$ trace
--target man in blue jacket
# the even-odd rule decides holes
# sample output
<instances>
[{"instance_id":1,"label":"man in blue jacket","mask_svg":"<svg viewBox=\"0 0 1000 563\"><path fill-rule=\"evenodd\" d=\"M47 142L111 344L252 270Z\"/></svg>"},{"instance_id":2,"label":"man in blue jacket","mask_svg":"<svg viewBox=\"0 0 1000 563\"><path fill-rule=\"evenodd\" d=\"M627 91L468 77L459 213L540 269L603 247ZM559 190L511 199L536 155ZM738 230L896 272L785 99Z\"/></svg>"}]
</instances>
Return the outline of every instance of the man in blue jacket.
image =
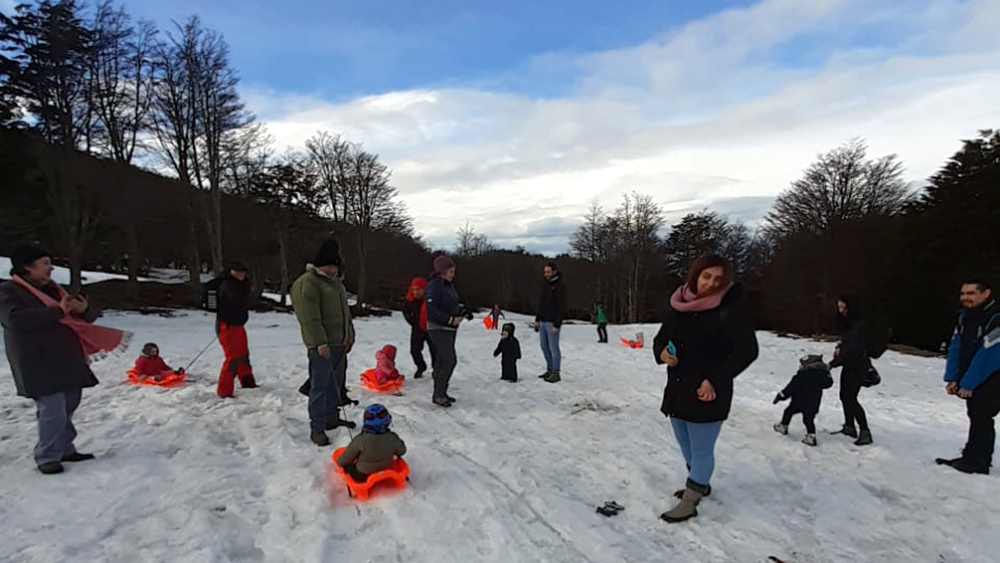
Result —
<instances>
[{"instance_id":1,"label":"man in blue jacket","mask_svg":"<svg viewBox=\"0 0 1000 563\"><path fill-rule=\"evenodd\" d=\"M981 280L974 280L963 284L961 291L962 310L948 351L945 379L947 393L966 400L970 424L968 440L961 457L954 459L936 459L938 464L950 466L959 471L971 474L989 474L995 443L994 419L1000 411L1000 312L989 285Z\"/></svg>"}]
</instances>

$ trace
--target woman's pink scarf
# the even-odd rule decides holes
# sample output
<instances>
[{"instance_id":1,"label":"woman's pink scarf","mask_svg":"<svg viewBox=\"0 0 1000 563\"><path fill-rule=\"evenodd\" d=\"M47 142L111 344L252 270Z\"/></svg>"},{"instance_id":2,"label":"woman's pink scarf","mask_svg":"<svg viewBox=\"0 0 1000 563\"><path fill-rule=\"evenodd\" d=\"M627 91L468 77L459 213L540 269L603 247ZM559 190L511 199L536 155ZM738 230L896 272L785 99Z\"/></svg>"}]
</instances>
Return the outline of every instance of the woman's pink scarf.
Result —
<instances>
[{"instance_id":1,"label":"woman's pink scarf","mask_svg":"<svg viewBox=\"0 0 1000 563\"><path fill-rule=\"evenodd\" d=\"M88 364L102 359L111 354L123 353L131 341L132 333L127 332L112 328L94 325L69 315L64 314L59 322L67 326L73 331L80 343ZM20 285L26 289L47 307L52 308L59 308L59 303L43 292L17 275L14 275L12 281ZM60 299L67 294L66 291L59 285L55 283Z\"/></svg>"},{"instance_id":2,"label":"woman's pink scarf","mask_svg":"<svg viewBox=\"0 0 1000 563\"><path fill-rule=\"evenodd\" d=\"M722 301L732 287L731 283L723 289L702 297L697 296L686 284L679 287L672 295L670 299L670 303L673 309L681 313L702 312L712 310L720 306Z\"/></svg>"}]
</instances>

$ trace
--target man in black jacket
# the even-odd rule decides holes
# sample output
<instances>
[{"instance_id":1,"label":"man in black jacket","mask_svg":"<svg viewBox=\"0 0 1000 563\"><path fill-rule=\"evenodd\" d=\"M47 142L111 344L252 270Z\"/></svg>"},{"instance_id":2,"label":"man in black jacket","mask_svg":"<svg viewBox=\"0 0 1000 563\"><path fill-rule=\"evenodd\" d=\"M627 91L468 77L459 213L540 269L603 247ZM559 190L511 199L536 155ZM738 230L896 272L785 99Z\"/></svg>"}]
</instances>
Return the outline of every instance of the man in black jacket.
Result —
<instances>
[{"instance_id":1,"label":"man in black jacket","mask_svg":"<svg viewBox=\"0 0 1000 563\"><path fill-rule=\"evenodd\" d=\"M217 317L216 328L219 340L225 354L225 360L220 373L217 389L217 395L223 398L234 396L234 380L238 378L243 388L257 388L250 362L247 337L244 326L248 320L250 288L246 267L239 263L233 263L229 267L224 279L220 283L217 296Z\"/></svg>"},{"instance_id":2,"label":"man in black jacket","mask_svg":"<svg viewBox=\"0 0 1000 563\"><path fill-rule=\"evenodd\" d=\"M547 366L546 372L539 377L550 383L555 383L560 381L561 364L560 331L568 310L566 289L564 285L559 271L555 263L550 262L545 266L543 273L545 280L540 299L539 312L536 317L535 326L539 333L540 343Z\"/></svg>"}]
</instances>

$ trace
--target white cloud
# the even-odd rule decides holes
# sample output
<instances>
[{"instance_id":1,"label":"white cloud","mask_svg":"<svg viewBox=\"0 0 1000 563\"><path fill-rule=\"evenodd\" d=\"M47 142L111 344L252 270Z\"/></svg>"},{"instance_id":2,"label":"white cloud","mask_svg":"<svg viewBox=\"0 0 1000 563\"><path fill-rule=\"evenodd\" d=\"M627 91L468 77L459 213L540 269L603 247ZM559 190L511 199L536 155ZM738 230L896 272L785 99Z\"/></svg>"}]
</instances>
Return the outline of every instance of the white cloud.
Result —
<instances>
[{"instance_id":1,"label":"white cloud","mask_svg":"<svg viewBox=\"0 0 1000 563\"><path fill-rule=\"evenodd\" d=\"M497 241L553 252L566 249L566 238L594 197L613 208L623 192L636 190L654 195L675 219L687 211L709 206L749 220L759 219L773 196L786 187L817 154L856 136L868 139L873 154L898 153L908 167L908 178L918 181L935 171L977 129L1000 125L993 100L1000 86L1000 1L931 0L873 4L856 0L766 0L748 8L719 13L631 48L573 57L553 53L525 63L521 80L544 80L546 68L571 68L576 79L572 94L557 99L538 99L474 87L396 92L337 103L250 87L245 97L282 145L298 146L319 129L342 133L380 153L394 170L394 179L429 242L449 247L456 229L467 221ZM800 66L781 63L791 42L816 51L820 64ZM882 33L899 41L859 41L868 47L836 44L836 37Z\"/></svg>"}]
</instances>

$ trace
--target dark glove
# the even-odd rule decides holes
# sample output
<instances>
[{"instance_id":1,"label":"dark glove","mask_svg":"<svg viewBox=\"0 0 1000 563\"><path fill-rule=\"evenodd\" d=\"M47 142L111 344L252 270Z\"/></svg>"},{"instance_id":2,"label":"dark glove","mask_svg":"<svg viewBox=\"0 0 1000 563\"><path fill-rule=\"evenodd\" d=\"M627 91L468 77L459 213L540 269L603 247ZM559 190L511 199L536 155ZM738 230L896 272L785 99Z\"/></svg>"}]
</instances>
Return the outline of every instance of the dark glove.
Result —
<instances>
[{"instance_id":1,"label":"dark glove","mask_svg":"<svg viewBox=\"0 0 1000 563\"><path fill-rule=\"evenodd\" d=\"M773 401L773 404L778 404L778 403L787 399L788 398L782 394L784 393L779 392L775 397Z\"/></svg>"}]
</instances>

